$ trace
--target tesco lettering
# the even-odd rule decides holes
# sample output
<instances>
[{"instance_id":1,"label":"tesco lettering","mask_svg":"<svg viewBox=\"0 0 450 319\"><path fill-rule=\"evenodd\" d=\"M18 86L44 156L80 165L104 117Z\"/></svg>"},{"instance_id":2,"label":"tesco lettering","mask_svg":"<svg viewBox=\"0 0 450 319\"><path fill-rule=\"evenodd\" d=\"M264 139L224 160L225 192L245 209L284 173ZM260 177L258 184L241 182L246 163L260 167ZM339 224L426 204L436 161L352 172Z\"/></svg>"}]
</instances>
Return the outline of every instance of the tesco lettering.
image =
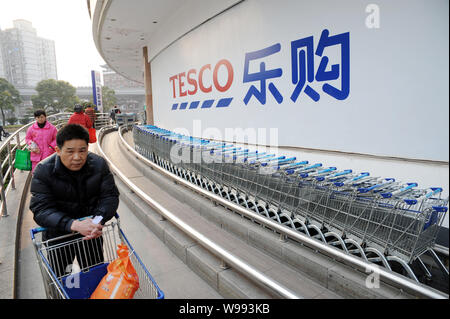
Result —
<instances>
[{"instance_id":1,"label":"tesco lettering","mask_svg":"<svg viewBox=\"0 0 450 319\"><path fill-rule=\"evenodd\" d=\"M227 59L222 59L216 63L213 70L211 64L207 64L201 67L197 73L197 69L191 69L186 72L180 73L169 78L169 80L172 84L173 98L182 97L189 95L195 95L199 90L205 93L211 93L214 87L218 92L224 92L228 90L233 82L234 72L232 65ZM220 84L218 78L218 72L221 67L226 69L226 83L223 85Z\"/></svg>"}]
</instances>

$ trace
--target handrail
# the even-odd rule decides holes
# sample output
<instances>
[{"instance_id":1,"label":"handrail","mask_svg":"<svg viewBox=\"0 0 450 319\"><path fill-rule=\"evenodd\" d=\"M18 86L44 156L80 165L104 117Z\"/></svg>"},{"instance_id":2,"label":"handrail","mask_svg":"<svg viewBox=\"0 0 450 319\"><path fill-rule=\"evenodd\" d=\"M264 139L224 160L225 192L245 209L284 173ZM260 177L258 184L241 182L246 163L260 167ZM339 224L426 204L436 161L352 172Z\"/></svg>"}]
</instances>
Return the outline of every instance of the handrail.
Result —
<instances>
[{"instance_id":1,"label":"handrail","mask_svg":"<svg viewBox=\"0 0 450 319\"><path fill-rule=\"evenodd\" d=\"M366 273L377 274L381 280L406 290L423 297L435 299L449 299L448 295L426 286L388 270L383 269L375 264L367 262L355 256L343 252L336 248L321 242L315 239L295 231L288 227L266 218L258 214L244 208L238 205L185 180L155 164L134 150L124 139L121 133L125 127L120 127L119 136L123 144L131 151L134 156L165 176L182 185L238 213L246 216L284 235L296 240L309 247L337 260Z\"/></svg>"},{"instance_id":2,"label":"handrail","mask_svg":"<svg viewBox=\"0 0 450 319\"><path fill-rule=\"evenodd\" d=\"M443 255L448 257L449 255L449 248L441 245L435 244L433 248L433 250Z\"/></svg>"},{"instance_id":3,"label":"handrail","mask_svg":"<svg viewBox=\"0 0 450 319\"><path fill-rule=\"evenodd\" d=\"M112 169L123 182L129 187L142 199L156 211L208 250L234 268L245 274L251 279L267 287L281 296L290 299L299 299L301 298L273 280L236 257L184 222L149 196L128 179L114 164L105 154L100 146L107 127L103 127L99 132L98 143L98 148L100 153L107 161Z\"/></svg>"}]
</instances>

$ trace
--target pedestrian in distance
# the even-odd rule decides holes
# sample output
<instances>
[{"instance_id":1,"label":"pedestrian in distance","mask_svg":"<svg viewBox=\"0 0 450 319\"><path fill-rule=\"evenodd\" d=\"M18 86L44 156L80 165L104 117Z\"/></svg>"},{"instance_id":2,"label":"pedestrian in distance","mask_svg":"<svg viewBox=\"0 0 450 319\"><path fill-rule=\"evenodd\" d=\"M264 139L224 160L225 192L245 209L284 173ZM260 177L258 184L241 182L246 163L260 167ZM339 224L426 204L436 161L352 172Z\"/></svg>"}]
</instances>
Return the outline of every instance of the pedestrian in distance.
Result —
<instances>
[{"instance_id":1,"label":"pedestrian in distance","mask_svg":"<svg viewBox=\"0 0 450 319\"><path fill-rule=\"evenodd\" d=\"M2 141L2 136L5 137L9 137L10 135L10 133L4 130L3 126L1 124L0 127L0 141Z\"/></svg>"},{"instance_id":2,"label":"pedestrian in distance","mask_svg":"<svg viewBox=\"0 0 450 319\"><path fill-rule=\"evenodd\" d=\"M47 121L46 114L45 110L37 110L33 113L36 121L28 128L25 139L27 145L30 152L30 159L32 163L32 172L34 172L36 165L41 161L51 155L55 152L56 142L57 128Z\"/></svg>"},{"instance_id":3,"label":"pedestrian in distance","mask_svg":"<svg viewBox=\"0 0 450 319\"><path fill-rule=\"evenodd\" d=\"M115 113L114 109L111 109L110 112L110 116L111 124L115 124Z\"/></svg>"},{"instance_id":4,"label":"pedestrian in distance","mask_svg":"<svg viewBox=\"0 0 450 319\"><path fill-rule=\"evenodd\" d=\"M144 125L147 124L147 116L146 109L146 105L144 105L143 119L143 123Z\"/></svg>"},{"instance_id":5,"label":"pedestrian in distance","mask_svg":"<svg viewBox=\"0 0 450 319\"><path fill-rule=\"evenodd\" d=\"M33 214L35 222L40 226L46 228L42 236L43 241L62 236L74 232L79 233L76 237L89 241L84 245L74 246L66 243L69 239L56 239L48 243L52 248L48 259L58 278L70 270L75 257L82 269L88 268L104 261L103 253L97 249L103 245L102 233L103 225L114 216L119 204L119 193L112 174L105 159L88 151L89 143L89 134L85 128L77 124L67 124L60 129L56 137L57 144L55 153L37 166L31 182L31 198L29 207ZM93 218L100 215L103 220L98 224L94 223ZM94 216L80 221L79 219L87 216ZM57 249L62 243L62 249Z\"/></svg>"},{"instance_id":6,"label":"pedestrian in distance","mask_svg":"<svg viewBox=\"0 0 450 319\"><path fill-rule=\"evenodd\" d=\"M94 109L92 104L90 103L89 102L86 108L85 107L84 113L90 118L92 125L93 128L95 128L95 121L97 117L97 116Z\"/></svg>"},{"instance_id":7,"label":"pedestrian in distance","mask_svg":"<svg viewBox=\"0 0 450 319\"><path fill-rule=\"evenodd\" d=\"M117 123L116 122L116 114L120 114L121 112L117 105L116 105L111 109L110 113L110 117L112 121L113 124Z\"/></svg>"},{"instance_id":8,"label":"pedestrian in distance","mask_svg":"<svg viewBox=\"0 0 450 319\"><path fill-rule=\"evenodd\" d=\"M77 124L81 125L87 129L92 128L92 122L88 115L86 115L83 111L83 107L80 105L75 105L74 110L74 112L69 119L68 124Z\"/></svg>"}]
</instances>

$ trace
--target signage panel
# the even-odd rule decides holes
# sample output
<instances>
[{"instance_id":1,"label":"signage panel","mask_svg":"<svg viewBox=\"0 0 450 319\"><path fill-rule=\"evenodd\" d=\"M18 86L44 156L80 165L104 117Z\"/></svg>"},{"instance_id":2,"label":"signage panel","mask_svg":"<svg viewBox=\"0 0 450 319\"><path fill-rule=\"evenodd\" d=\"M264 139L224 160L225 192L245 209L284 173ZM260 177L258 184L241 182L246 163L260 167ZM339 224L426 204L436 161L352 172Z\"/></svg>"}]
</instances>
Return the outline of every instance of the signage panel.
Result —
<instances>
[{"instance_id":1,"label":"signage panel","mask_svg":"<svg viewBox=\"0 0 450 319\"><path fill-rule=\"evenodd\" d=\"M383 1L374 4L367 1L349 0L337 3L331 0L313 1L294 1L248 0L237 5L190 32L167 48L151 61L155 124L171 130L178 128L196 136L210 128L227 140L233 138L225 135L227 129L277 130L277 145L358 153L405 158L448 161L448 84L448 1L438 0L432 2L415 0Z\"/></svg>"}]
</instances>

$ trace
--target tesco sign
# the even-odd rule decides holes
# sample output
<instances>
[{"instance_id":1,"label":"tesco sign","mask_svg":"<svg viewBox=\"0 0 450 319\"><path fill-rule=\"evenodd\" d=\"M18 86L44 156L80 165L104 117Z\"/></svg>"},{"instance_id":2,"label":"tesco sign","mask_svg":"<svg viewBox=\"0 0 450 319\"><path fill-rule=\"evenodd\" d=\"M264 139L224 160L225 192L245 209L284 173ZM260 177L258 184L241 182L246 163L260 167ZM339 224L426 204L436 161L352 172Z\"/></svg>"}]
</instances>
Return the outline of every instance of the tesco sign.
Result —
<instances>
[{"instance_id":1,"label":"tesco sign","mask_svg":"<svg viewBox=\"0 0 450 319\"><path fill-rule=\"evenodd\" d=\"M287 72L280 67L270 64L265 60L270 56L280 54L282 46L280 42L258 50L245 53L244 58L242 84L248 88L246 93L242 100L246 106L252 99L263 106L268 102L282 104L287 96L293 103L297 103L306 98L316 102L320 100L322 94L326 94L338 100L346 100L350 93L350 31L339 34L331 34L328 29L324 29L318 39L310 36L292 40L288 45L290 55L291 69ZM177 103L172 104L172 110L195 109L200 106L201 101L194 98L199 91L210 94L227 92L233 83L234 71L232 64L226 59L221 59L215 65L205 64L199 69L192 69L169 77L173 99L193 97L194 101ZM329 47L337 47L340 51L340 61L332 62L325 53L325 49ZM232 97L222 98L217 101L216 107L228 107L233 99ZM214 99L203 100L200 108L211 108L214 104ZM288 87L280 85L283 74L290 77L291 83ZM219 70L226 72L225 81L219 82Z\"/></svg>"},{"instance_id":2,"label":"tesco sign","mask_svg":"<svg viewBox=\"0 0 450 319\"><path fill-rule=\"evenodd\" d=\"M173 99L177 98L191 96L195 96L199 90L204 93L209 93L215 90L219 92L226 92L232 85L234 77L234 72L232 64L226 59L222 59L215 64L214 68L212 68L211 64L205 64L199 69L191 69L186 72L182 72L178 74L174 75L168 79L171 84ZM223 85L219 82L218 75L220 69L226 70L226 80ZM207 108L212 106L214 100L205 100L201 108ZM189 108L197 108L201 101L194 101ZM221 103L218 103L217 107L222 107L227 106L230 104L224 105L226 101L231 102L231 99L222 102L223 98ZM187 102L183 103L180 103L180 109L185 109L187 106ZM173 110L177 109L178 103L172 106Z\"/></svg>"}]
</instances>

